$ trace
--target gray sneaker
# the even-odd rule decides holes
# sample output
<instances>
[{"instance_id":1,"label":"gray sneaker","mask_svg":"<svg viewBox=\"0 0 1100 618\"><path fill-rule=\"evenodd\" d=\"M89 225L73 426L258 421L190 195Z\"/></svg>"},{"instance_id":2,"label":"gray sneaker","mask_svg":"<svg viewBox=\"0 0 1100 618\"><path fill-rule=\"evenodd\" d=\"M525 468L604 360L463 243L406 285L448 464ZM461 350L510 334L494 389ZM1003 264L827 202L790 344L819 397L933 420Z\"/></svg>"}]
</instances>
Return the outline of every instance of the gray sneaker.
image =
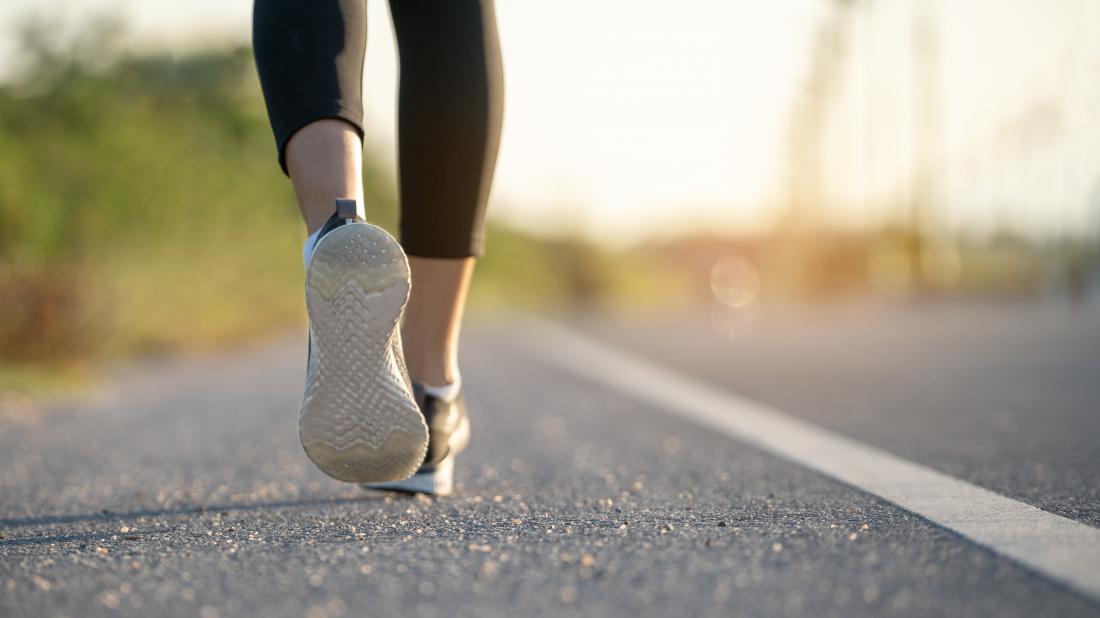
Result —
<instances>
[{"instance_id":1,"label":"gray sneaker","mask_svg":"<svg viewBox=\"0 0 1100 618\"><path fill-rule=\"evenodd\" d=\"M428 448L428 429L415 399L405 366L398 324L410 291L410 272L406 256L396 240L386 232L357 218L354 200L337 200L337 211L322 230L307 271L305 288L310 327L310 345L306 382L299 423L299 437L307 455L324 473L339 480L357 483L391 481L410 477L423 462Z\"/></svg>"},{"instance_id":2,"label":"gray sneaker","mask_svg":"<svg viewBox=\"0 0 1100 618\"><path fill-rule=\"evenodd\" d=\"M366 484L367 488L443 496L453 493L453 470L455 456L467 447L470 435L469 422L463 397L461 393L452 401L448 402L426 393L422 386L414 383L414 394L429 430L430 440L422 465L412 477L401 481Z\"/></svg>"}]
</instances>

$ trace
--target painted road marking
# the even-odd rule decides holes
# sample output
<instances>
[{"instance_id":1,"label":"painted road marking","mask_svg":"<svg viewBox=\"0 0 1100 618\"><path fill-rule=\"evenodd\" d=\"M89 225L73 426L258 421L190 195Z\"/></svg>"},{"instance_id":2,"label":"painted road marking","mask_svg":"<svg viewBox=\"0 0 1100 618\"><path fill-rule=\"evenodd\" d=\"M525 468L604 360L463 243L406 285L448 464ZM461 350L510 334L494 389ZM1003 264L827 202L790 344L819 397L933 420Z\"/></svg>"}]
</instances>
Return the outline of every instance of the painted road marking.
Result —
<instances>
[{"instance_id":1,"label":"painted road marking","mask_svg":"<svg viewBox=\"0 0 1100 618\"><path fill-rule=\"evenodd\" d=\"M528 327L530 351L539 359L587 381L599 383L763 449L879 497L973 541L1040 574L1060 582L1089 597L1100 600L1100 529L1061 517L899 457L691 378L560 326L533 320Z\"/></svg>"}]
</instances>

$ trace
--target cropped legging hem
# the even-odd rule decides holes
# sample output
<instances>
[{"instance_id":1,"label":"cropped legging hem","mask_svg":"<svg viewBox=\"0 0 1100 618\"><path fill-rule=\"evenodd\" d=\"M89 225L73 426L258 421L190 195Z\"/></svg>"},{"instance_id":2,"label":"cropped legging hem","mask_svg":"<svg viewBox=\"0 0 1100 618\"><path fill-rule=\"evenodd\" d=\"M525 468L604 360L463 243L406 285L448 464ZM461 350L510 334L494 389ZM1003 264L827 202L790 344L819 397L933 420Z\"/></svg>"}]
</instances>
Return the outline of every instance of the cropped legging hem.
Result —
<instances>
[{"instance_id":1,"label":"cropped legging hem","mask_svg":"<svg viewBox=\"0 0 1100 618\"><path fill-rule=\"evenodd\" d=\"M462 259L472 257L480 257L484 250L483 234L479 233L466 237L449 239L444 236L440 236L439 232L430 230L422 231L419 226L408 226L403 220L400 229L400 243L407 256L442 259Z\"/></svg>"},{"instance_id":2,"label":"cropped legging hem","mask_svg":"<svg viewBox=\"0 0 1100 618\"><path fill-rule=\"evenodd\" d=\"M361 140L365 134L363 126L363 113L361 109L355 109L345 105L339 100L331 100L319 99L304 102L302 106L288 113L278 121L277 125L273 126L277 147L279 165L284 173L289 176L286 160L286 149L290 140L298 130L313 122L326 119L337 119L345 121L354 127Z\"/></svg>"}]
</instances>

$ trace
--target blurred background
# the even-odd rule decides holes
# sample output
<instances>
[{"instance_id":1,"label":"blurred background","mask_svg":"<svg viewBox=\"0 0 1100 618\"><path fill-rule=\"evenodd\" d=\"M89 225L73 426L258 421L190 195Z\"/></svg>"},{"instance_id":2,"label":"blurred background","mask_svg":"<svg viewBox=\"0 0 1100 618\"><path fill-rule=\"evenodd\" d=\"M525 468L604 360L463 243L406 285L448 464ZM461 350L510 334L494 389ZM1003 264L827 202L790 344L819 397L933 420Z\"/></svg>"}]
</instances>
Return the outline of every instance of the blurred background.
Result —
<instances>
[{"instance_id":1,"label":"blurred background","mask_svg":"<svg viewBox=\"0 0 1100 618\"><path fill-rule=\"evenodd\" d=\"M1100 4L1090 0L784 0L780 2L565 0L497 3L506 77L506 115L487 246L473 292L473 311L679 312L703 315L730 337L751 337L753 316L774 308L813 311L840 303L1025 302L1088 308L1100 304L1100 41ZM301 242L305 237L288 183L279 170L249 47L251 3L114 0L5 0L0 13L0 392L39 392L65 387L107 360L232 344L303 325ZM397 210L394 170L394 51L386 2L372 1L366 71L368 216L392 230Z\"/></svg>"}]
</instances>

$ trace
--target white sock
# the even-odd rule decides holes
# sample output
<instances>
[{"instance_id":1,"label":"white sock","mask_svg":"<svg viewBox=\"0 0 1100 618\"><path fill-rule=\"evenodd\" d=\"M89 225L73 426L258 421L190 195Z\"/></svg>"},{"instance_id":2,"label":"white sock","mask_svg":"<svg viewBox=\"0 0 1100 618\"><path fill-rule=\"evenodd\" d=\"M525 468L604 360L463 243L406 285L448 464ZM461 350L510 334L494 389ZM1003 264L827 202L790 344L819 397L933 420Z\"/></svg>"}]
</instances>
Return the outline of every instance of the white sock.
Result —
<instances>
[{"instance_id":1,"label":"white sock","mask_svg":"<svg viewBox=\"0 0 1100 618\"><path fill-rule=\"evenodd\" d=\"M426 385L422 385L426 393L445 402L450 403L456 399L460 391L461 385L461 376L456 374L454 380L450 383L442 386Z\"/></svg>"},{"instance_id":2,"label":"white sock","mask_svg":"<svg viewBox=\"0 0 1100 618\"><path fill-rule=\"evenodd\" d=\"M303 261L307 269L311 260L314 250L319 239L320 233L323 228L320 228L308 236L304 244L303 251Z\"/></svg>"}]
</instances>

